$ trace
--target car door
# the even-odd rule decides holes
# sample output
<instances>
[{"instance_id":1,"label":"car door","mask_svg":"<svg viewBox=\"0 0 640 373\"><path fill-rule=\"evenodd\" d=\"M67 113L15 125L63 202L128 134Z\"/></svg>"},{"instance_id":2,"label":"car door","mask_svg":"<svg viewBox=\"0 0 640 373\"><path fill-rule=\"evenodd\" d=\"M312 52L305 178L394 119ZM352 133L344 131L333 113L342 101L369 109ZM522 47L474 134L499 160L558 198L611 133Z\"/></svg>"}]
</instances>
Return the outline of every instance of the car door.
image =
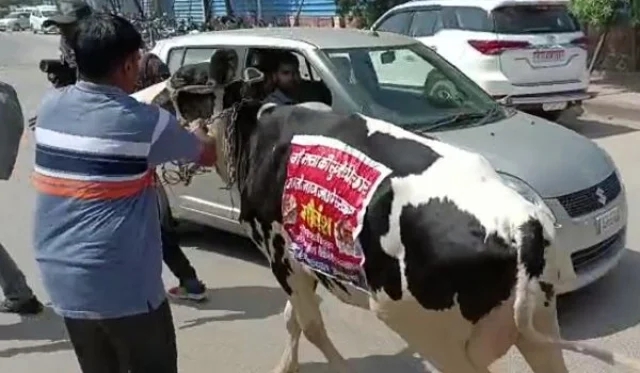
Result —
<instances>
[{"instance_id":1,"label":"car door","mask_svg":"<svg viewBox=\"0 0 640 373\"><path fill-rule=\"evenodd\" d=\"M172 206L178 208L176 212L178 216L186 213L197 218L203 219L206 224L223 227L225 221L236 218L232 206L239 204L239 197L235 188L227 190L224 183L213 168L208 168L193 177L190 184L186 186L180 182L167 186L167 193ZM192 47L188 46L170 50L168 56L168 62L175 66L178 56L180 60L180 66L208 61L216 50L221 49L216 46L202 46ZM176 167L169 164L164 172L168 179L176 176L175 171Z\"/></svg>"},{"instance_id":2,"label":"car door","mask_svg":"<svg viewBox=\"0 0 640 373\"><path fill-rule=\"evenodd\" d=\"M26 29L30 27L30 24L29 19L30 13L21 13L18 18L18 22L21 28L22 29Z\"/></svg>"}]
</instances>

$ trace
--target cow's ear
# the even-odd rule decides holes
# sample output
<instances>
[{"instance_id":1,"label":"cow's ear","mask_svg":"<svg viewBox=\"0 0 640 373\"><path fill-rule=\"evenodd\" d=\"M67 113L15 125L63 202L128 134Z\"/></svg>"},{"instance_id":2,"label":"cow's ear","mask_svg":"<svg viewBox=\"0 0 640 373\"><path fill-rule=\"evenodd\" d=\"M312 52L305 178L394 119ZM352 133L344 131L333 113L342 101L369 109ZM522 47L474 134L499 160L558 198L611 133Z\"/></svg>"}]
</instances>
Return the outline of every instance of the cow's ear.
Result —
<instances>
[{"instance_id":1,"label":"cow's ear","mask_svg":"<svg viewBox=\"0 0 640 373\"><path fill-rule=\"evenodd\" d=\"M236 51L232 49L220 49L215 51L210 60L209 73L209 77L218 84L225 85L231 82L235 74L238 62L238 57Z\"/></svg>"}]
</instances>

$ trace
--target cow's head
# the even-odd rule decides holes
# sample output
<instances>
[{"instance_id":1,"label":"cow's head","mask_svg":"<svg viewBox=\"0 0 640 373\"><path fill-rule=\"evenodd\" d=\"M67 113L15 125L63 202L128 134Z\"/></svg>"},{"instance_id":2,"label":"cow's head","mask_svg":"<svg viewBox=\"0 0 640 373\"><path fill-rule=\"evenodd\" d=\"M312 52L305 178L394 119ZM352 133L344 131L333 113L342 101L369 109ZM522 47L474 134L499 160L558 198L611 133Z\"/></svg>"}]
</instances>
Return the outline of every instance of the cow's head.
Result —
<instances>
[{"instance_id":1,"label":"cow's head","mask_svg":"<svg viewBox=\"0 0 640 373\"><path fill-rule=\"evenodd\" d=\"M264 74L256 68L246 68L237 79L238 55L233 49L222 49L216 51L208 62L183 66L166 81L137 92L133 96L140 101L156 104L174 113L184 126L196 120L204 120L208 126L210 135L216 137L218 145L218 161L216 168L222 179L229 184L235 182L240 144L246 140L256 124L256 116L263 91Z\"/></svg>"}]
</instances>

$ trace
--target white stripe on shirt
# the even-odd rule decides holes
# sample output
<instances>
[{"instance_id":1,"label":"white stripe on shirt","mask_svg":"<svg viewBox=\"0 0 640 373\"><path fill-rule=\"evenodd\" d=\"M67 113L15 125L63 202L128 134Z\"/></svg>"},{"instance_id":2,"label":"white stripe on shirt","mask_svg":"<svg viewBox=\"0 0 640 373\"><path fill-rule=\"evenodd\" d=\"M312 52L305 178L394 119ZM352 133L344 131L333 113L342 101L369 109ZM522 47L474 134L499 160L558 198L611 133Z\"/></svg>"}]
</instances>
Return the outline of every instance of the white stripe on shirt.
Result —
<instances>
[{"instance_id":1,"label":"white stripe on shirt","mask_svg":"<svg viewBox=\"0 0 640 373\"><path fill-rule=\"evenodd\" d=\"M118 155L140 157L147 157L151 146L149 143L124 141L109 139L105 139L67 134L47 129L36 127L35 132L36 143L42 145L49 146L55 148L75 151L95 154Z\"/></svg>"},{"instance_id":2,"label":"white stripe on shirt","mask_svg":"<svg viewBox=\"0 0 640 373\"><path fill-rule=\"evenodd\" d=\"M141 179L145 177L148 173L148 171L135 175L119 176L90 175L79 174L63 172L49 169L41 167L36 165L34 167L34 171L42 175L50 177L60 178L72 180L85 181L102 181L107 182L130 181Z\"/></svg>"}]
</instances>

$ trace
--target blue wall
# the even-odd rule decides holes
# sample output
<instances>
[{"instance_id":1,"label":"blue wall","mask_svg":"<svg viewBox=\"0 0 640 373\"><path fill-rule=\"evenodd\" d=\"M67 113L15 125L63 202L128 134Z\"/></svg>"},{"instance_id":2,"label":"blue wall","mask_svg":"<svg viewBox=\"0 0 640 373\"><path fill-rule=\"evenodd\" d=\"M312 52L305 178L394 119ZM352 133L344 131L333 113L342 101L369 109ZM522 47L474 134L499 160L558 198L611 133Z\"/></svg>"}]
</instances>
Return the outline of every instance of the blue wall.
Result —
<instances>
[{"instance_id":1,"label":"blue wall","mask_svg":"<svg viewBox=\"0 0 640 373\"><path fill-rule=\"evenodd\" d=\"M243 16L248 16L257 14L258 7L256 1L262 1L262 18L268 22L270 18L277 17L284 17L295 14L298 8L300 0L232 0L232 5L237 14ZM336 12L335 0L305 0L302 10L301 15L306 16L315 16L319 17L334 16ZM224 0L211 0L213 12L217 16L226 14L224 4Z\"/></svg>"}]
</instances>

